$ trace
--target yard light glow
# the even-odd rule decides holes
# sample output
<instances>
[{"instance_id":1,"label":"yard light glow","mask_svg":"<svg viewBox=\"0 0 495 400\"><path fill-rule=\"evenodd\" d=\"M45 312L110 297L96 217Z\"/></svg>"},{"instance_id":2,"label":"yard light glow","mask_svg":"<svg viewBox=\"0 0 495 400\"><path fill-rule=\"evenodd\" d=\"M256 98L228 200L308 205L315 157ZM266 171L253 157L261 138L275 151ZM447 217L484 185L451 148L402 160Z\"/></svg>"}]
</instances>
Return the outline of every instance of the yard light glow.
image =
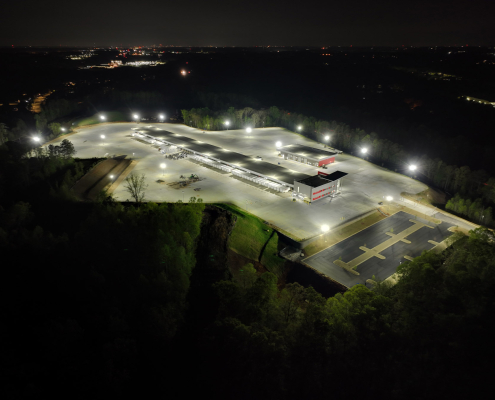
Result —
<instances>
[{"instance_id":1,"label":"yard light glow","mask_svg":"<svg viewBox=\"0 0 495 400\"><path fill-rule=\"evenodd\" d=\"M249 133L253 132L252 131L252 129L253 128L250 127L246 128L246 132Z\"/></svg>"},{"instance_id":2,"label":"yard light glow","mask_svg":"<svg viewBox=\"0 0 495 400\"><path fill-rule=\"evenodd\" d=\"M164 120L165 116L162 114L160 114L159 117L160 120Z\"/></svg>"},{"instance_id":3,"label":"yard light glow","mask_svg":"<svg viewBox=\"0 0 495 400\"><path fill-rule=\"evenodd\" d=\"M66 130L66 129L62 127L61 130L63 132L67 131Z\"/></svg>"},{"instance_id":4,"label":"yard light glow","mask_svg":"<svg viewBox=\"0 0 495 400\"><path fill-rule=\"evenodd\" d=\"M302 129L302 126L299 125L297 128L299 131Z\"/></svg>"},{"instance_id":5,"label":"yard light glow","mask_svg":"<svg viewBox=\"0 0 495 400\"><path fill-rule=\"evenodd\" d=\"M417 166L415 165L410 165L409 168L409 170L413 171L417 169Z\"/></svg>"},{"instance_id":6,"label":"yard light glow","mask_svg":"<svg viewBox=\"0 0 495 400\"><path fill-rule=\"evenodd\" d=\"M101 135L101 137L100 135L101 139L105 139L105 135Z\"/></svg>"},{"instance_id":7,"label":"yard light glow","mask_svg":"<svg viewBox=\"0 0 495 400\"><path fill-rule=\"evenodd\" d=\"M329 137L331 136L327 135L324 137L325 141L327 141L331 138Z\"/></svg>"},{"instance_id":8,"label":"yard light glow","mask_svg":"<svg viewBox=\"0 0 495 400\"><path fill-rule=\"evenodd\" d=\"M139 115L138 114L134 114L133 117L133 118L137 120L138 118L139 120Z\"/></svg>"},{"instance_id":9,"label":"yard light glow","mask_svg":"<svg viewBox=\"0 0 495 400\"><path fill-rule=\"evenodd\" d=\"M362 148L361 151L363 154L366 154L368 150L367 148Z\"/></svg>"},{"instance_id":10,"label":"yard light glow","mask_svg":"<svg viewBox=\"0 0 495 400\"><path fill-rule=\"evenodd\" d=\"M40 140L40 138L36 136L34 138L33 136L33 140L36 142L39 142Z\"/></svg>"},{"instance_id":11,"label":"yard light glow","mask_svg":"<svg viewBox=\"0 0 495 400\"><path fill-rule=\"evenodd\" d=\"M165 163L161 163L163 164L160 164L160 168L165 169L166 168L166 164Z\"/></svg>"},{"instance_id":12,"label":"yard light glow","mask_svg":"<svg viewBox=\"0 0 495 400\"><path fill-rule=\"evenodd\" d=\"M103 120L107 119L106 118L104 115L100 115L100 119Z\"/></svg>"},{"instance_id":13,"label":"yard light glow","mask_svg":"<svg viewBox=\"0 0 495 400\"><path fill-rule=\"evenodd\" d=\"M230 122L228 120L227 122L226 120L225 125L229 126Z\"/></svg>"},{"instance_id":14,"label":"yard light glow","mask_svg":"<svg viewBox=\"0 0 495 400\"><path fill-rule=\"evenodd\" d=\"M281 141L277 141L275 145L276 145L277 149L278 148L282 147L282 142Z\"/></svg>"},{"instance_id":15,"label":"yard light glow","mask_svg":"<svg viewBox=\"0 0 495 400\"><path fill-rule=\"evenodd\" d=\"M329 227L328 225L322 225L321 228L322 232L324 233L328 232L330 228Z\"/></svg>"},{"instance_id":16,"label":"yard light glow","mask_svg":"<svg viewBox=\"0 0 495 400\"><path fill-rule=\"evenodd\" d=\"M393 197L391 196L386 196L386 200L388 201L392 201L393 199Z\"/></svg>"}]
</instances>

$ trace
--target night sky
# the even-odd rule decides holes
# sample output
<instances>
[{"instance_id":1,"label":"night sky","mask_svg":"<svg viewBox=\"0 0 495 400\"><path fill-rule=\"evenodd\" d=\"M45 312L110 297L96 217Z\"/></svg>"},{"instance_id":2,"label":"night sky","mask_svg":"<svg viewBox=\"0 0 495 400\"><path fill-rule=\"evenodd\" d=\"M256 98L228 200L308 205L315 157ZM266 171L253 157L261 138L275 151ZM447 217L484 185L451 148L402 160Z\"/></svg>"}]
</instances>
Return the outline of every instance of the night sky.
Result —
<instances>
[{"instance_id":1,"label":"night sky","mask_svg":"<svg viewBox=\"0 0 495 400\"><path fill-rule=\"evenodd\" d=\"M268 0L237 1L233 0L171 1L88 0L83 1L51 0L39 1L2 1L0 17L0 46L44 45L81 46L132 46L136 45L223 46L285 45L300 46L352 45L356 46L439 45L493 45L495 36L495 1L485 0L418 0L414 1L392 0L292 1Z\"/></svg>"}]
</instances>

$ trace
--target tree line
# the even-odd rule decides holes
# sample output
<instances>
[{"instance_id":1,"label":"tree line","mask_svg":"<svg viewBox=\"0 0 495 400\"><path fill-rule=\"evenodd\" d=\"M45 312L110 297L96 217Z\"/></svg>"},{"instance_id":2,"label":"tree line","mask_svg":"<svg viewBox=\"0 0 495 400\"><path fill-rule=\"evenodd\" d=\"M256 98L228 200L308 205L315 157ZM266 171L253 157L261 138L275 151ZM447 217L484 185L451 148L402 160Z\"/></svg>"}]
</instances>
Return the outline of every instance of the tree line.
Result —
<instances>
[{"instance_id":1,"label":"tree line","mask_svg":"<svg viewBox=\"0 0 495 400\"><path fill-rule=\"evenodd\" d=\"M485 170L472 170L467 166L447 165L442 159L425 156L416 158L412 155L402 146L373 132L368 133L360 129L353 129L341 122L321 120L301 114L293 113L274 106L266 109L255 109L248 107L240 109L229 108L225 111L213 111L207 108L194 108L190 110L182 110L182 117L185 124L201 129L210 130L240 129L248 127L256 128L271 127L282 127L299 133L309 138L353 154L359 155L361 149L367 148L366 158L372 161L402 173L409 174L408 166L413 164L417 166L414 177L436 187L453 194L458 193L465 197L480 197L485 205L495 204L495 180ZM324 140L327 135L331 136L329 140Z\"/></svg>"}]
</instances>

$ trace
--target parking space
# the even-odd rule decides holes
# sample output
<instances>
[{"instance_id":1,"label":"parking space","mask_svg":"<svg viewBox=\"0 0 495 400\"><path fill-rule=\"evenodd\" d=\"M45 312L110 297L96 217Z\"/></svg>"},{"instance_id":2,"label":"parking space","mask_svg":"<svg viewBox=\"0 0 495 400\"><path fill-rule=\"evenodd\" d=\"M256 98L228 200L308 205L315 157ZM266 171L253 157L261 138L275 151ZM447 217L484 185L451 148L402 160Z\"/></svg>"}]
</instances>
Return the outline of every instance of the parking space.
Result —
<instances>
[{"instance_id":1,"label":"parking space","mask_svg":"<svg viewBox=\"0 0 495 400\"><path fill-rule=\"evenodd\" d=\"M420 255L422 251L432 249L438 243L446 239L452 234L449 230L453 225L446 222L437 225L401 211L326 249L304 260L306 264L348 287L358 284L363 284L374 275L378 280L384 280L394 273L399 265L406 260L405 256L414 258ZM359 274L358 276L338 265L340 261L355 269Z\"/></svg>"}]
</instances>

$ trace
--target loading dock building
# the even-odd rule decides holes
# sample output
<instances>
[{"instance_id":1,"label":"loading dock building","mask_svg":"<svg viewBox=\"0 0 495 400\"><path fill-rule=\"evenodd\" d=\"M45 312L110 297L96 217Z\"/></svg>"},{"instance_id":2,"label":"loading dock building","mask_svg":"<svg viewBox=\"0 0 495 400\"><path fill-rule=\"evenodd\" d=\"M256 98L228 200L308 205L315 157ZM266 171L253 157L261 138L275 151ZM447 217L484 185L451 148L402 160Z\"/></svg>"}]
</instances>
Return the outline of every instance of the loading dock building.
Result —
<instances>
[{"instance_id":1,"label":"loading dock building","mask_svg":"<svg viewBox=\"0 0 495 400\"><path fill-rule=\"evenodd\" d=\"M318 175L313 176L294 182L294 189L293 196L300 199L311 202L317 201L329 197L334 197L342 192L342 186L341 179L348 174L341 171L336 171L330 174L327 174L319 172Z\"/></svg>"},{"instance_id":2,"label":"loading dock building","mask_svg":"<svg viewBox=\"0 0 495 400\"><path fill-rule=\"evenodd\" d=\"M291 144L279 148L280 154L285 160L290 160L310 165L322 167L323 166L335 162L335 156L340 152L334 152L326 150L320 149L298 144Z\"/></svg>"}]
</instances>

